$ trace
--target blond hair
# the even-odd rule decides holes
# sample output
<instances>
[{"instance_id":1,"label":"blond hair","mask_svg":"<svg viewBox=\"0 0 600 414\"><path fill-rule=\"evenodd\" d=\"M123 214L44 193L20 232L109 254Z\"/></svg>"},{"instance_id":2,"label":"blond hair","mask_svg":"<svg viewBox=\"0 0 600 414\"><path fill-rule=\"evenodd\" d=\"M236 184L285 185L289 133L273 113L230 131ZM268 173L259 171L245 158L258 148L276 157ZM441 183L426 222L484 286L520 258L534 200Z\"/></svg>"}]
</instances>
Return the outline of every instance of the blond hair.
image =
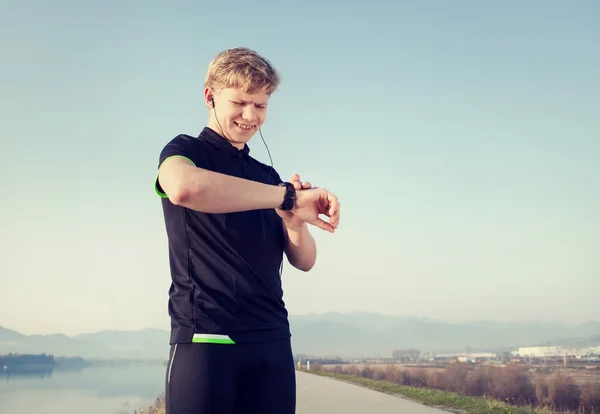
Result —
<instances>
[{"instance_id":1,"label":"blond hair","mask_svg":"<svg viewBox=\"0 0 600 414\"><path fill-rule=\"evenodd\" d=\"M264 90L269 96L276 90L280 82L280 76L268 60L261 56L256 52L250 49L242 47L228 49L220 53L210 62L205 79L204 86L209 87L216 92L223 88L239 88L246 93L252 94Z\"/></svg>"}]
</instances>

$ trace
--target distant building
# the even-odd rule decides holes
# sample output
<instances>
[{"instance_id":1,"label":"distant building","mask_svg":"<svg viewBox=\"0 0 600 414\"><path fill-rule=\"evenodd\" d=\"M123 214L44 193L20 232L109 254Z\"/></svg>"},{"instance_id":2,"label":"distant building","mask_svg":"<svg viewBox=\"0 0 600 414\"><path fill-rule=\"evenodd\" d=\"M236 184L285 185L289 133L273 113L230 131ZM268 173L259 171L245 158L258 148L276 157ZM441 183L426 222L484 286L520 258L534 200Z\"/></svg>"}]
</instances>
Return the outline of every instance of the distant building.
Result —
<instances>
[{"instance_id":1,"label":"distant building","mask_svg":"<svg viewBox=\"0 0 600 414\"><path fill-rule=\"evenodd\" d=\"M399 361L404 362L408 362L417 361L420 356L420 350L416 349L398 349L393 351L392 355L393 359Z\"/></svg>"},{"instance_id":2,"label":"distant building","mask_svg":"<svg viewBox=\"0 0 600 414\"><path fill-rule=\"evenodd\" d=\"M475 363L498 359L496 353L490 352L480 352L478 353L462 353L440 354L436 354L435 357L436 360L447 361L454 361Z\"/></svg>"},{"instance_id":3,"label":"distant building","mask_svg":"<svg viewBox=\"0 0 600 414\"><path fill-rule=\"evenodd\" d=\"M585 357L600 356L600 346L594 347L574 348L555 346L550 346L548 347L521 347L516 351L512 352L513 355L519 357L531 357L542 358L546 357L550 358L563 357L571 357L578 358Z\"/></svg>"}]
</instances>

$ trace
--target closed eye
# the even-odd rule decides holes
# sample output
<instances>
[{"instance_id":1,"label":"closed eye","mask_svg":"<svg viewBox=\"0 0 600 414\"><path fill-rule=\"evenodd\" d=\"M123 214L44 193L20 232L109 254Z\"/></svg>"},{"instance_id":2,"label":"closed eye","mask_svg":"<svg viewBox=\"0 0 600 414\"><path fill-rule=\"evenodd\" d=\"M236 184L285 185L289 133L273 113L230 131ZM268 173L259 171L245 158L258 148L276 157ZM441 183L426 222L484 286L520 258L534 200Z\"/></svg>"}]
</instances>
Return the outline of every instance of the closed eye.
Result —
<instances>
[{"instance_id":1,"label":"closed eye","mask_svg":"<svg viewBox=\"0 0 600 414\"><path fill-rule=\"evenodd\" d=\"M244 102L230 101L236 105L241 106L247 105L246 104L246 102ZM258 108L261 109L265 109L266 107L267 106L263 104L254 105Z\"/></svg>"}]
</instances>

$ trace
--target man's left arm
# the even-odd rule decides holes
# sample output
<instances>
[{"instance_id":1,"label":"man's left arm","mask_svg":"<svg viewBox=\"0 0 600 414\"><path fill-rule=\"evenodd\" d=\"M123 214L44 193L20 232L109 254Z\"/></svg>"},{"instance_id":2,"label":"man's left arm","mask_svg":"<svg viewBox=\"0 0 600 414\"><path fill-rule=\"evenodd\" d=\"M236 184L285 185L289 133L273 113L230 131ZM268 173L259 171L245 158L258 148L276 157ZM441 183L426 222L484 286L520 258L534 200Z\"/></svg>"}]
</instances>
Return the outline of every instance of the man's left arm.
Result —
<instances>
[{"instance_id":1,"label":"man's left arm","mask_svg":"<svg viewBox=\"0 0 600 414\"><path fill-rule=\"evenodd\" d=\"M290 264L294 267L302 271L308 272L312 269L316 262L316 243L308 228L308 224L295 218L291 212L279 212L283 219L285 242L285 253ZM302 182L298 174L294 174L290 181L294 186L297 191L313 187L310 182Z\"/></svg>"},{"instance_id":2,"label":"man's left arm","mask_svg":"<svg viewBox=\"0 0 600 414\"><path fill-rule=\"evenodd\" d=\"M316 257L317 253L316 248L316 243L309 231L307 223L303 223L298 226L284 223L284 229L286 237L286 244L285 253L291 265L300 270L307 272L312 269L316 262Z\"/></svg>"}]
</instances>

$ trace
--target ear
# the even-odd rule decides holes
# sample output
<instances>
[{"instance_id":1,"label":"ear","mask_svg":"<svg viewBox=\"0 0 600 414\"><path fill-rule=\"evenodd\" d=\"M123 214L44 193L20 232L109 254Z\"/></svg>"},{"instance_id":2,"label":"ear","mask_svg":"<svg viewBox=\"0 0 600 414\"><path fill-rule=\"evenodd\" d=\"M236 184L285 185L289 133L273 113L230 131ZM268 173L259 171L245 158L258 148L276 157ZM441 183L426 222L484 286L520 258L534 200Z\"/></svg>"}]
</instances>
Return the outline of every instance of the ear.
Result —
<instances>
[{"instance_id":1,"label":"ear","mask_svg":"<svg viewBox=\"0 0 600 414\"><path fill-rule=\"evenodd\" d=\"M212 100L214 99L214 94L213 90L209 87L206 87L204 90L204 95L205 103L207 107L209 110L213 108L213 104Z\"/></svg>"}]
</instances>

